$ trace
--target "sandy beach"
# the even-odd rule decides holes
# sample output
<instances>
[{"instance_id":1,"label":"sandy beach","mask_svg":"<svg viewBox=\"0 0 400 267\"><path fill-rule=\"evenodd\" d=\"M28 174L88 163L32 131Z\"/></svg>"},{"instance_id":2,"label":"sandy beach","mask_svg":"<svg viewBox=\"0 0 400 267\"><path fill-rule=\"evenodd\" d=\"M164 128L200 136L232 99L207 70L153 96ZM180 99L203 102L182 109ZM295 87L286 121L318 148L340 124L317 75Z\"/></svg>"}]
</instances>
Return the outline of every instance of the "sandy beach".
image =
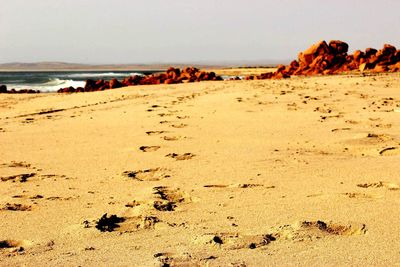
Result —
<instances>
[{"instance_id":1,"label":"sandy beach","mask_svg":"<svg viewBox=\"0 0 400 267\"><path fill-rule=\"evenodd\" d=\"M138 86L92 93L23 95L0 95L0 215L0 261L2 266L40 265L87 266L242 266L292 265L323 266L351 265L376 266L397 265L400 261L399 225L397 212L400 202L400 125L400 76L396 73L379 75L345 75L310 77L294 77L282 80L208 82L172 85Z\"/></svg>"},{"instance_id":2,"label":"sandy beach","mask_svg":"<svg viewBox=\"0 0 400 267\"><path fill-rule=\"evenodd\" d=\"M212 71L216 73L217 75L228 76L232 76L232 77L236 76L240 76L259 75L263 73L276 71L276 68L270 67L271 68L266 67L262 68L257 67L251 68L241 67L243 68L234 68L236 67L228 68L209 68L211 67L205 69L208 71Z\"/></svg>"}]
</instances>

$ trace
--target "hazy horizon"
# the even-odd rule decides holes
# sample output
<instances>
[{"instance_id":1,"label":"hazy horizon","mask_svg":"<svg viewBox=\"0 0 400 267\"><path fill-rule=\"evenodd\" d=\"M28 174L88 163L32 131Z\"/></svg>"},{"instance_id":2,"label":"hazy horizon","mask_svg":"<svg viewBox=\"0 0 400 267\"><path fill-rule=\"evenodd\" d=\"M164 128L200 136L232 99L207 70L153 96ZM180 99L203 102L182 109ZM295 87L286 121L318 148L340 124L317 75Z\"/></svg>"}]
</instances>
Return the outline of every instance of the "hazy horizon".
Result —
<instances>
[{"instance_id":1,"label":"hazy horizon","mask_svg":"<svg viewBox=\"0 0 400 267\"><path fill-rule=\"evenodd\" d=\"M0 34L2 38L0 45L0 63L62 62L86 64L152 64L198 62L239 62L286 61L296 58L298 53L317 41L337 39L345 41L350 45L350 51L372 47L380 49L385 42L400 47L400 37L398 33L400 1L390 0L374 1L338 0L332 3L321 2L317 0L247 1L207 0L200 2L192 0L165 1L161 0L138 1L118 0L113 1L99 0L86 0L78 1L56 0L27 1L19 0L0 0Z\"/></svg>"},{"instance_id":2,"label":"hazy horizon","mask_svg":"<svg viewBox=\"0 0 400 267\"><path fill-rule=\"evenodd\" d=\"M282 64L289 64L292 59L273 60L263 59L259 59L255 60L219 60L211 61L213 60L203 61L199 60L195 61L167 61L151 62L147 62L143 63L139 62L111 63L101 63L103 62L95 63L69 62L65 61L44 61L20 62L22 61L8 62L0 63L1 66L7 65L11 65L24 64L28 65L33 64L57 64L80 65L86 65L90 66L91 65L96 66L119 65L163 65L178 64L176 65L186 64L209 65L231 65L244 64L242 65L250 64L248 65L257 64L263 64L267 65L269 64L273 65Z\"/></svg>"}]
</instances>

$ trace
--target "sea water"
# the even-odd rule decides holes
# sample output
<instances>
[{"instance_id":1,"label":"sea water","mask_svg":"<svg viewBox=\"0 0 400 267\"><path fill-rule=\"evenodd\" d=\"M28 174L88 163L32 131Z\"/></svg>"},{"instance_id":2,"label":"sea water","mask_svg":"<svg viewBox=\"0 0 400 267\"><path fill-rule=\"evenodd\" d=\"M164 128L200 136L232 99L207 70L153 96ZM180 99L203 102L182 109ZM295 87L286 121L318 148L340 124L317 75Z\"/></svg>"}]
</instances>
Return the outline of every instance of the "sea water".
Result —
<instances>
[{"instance_id":1,"label":"sea water","mask_svg":"<svg viewBox=\"0 0 400 267\"><path fill-rule=\"evenodd\" d=\"M8 90L14 89L18 90L23 89L29 89L38 90L42 92L54 92L61 88L70 87L84 87L86 79L91 79L96 80L100 79L109 80L113 78L120 80L126 77L137 75L147 75L155 72L153 71L137 71L131 70L133 71L29 71L7 72L0 72L0 85L6 85Z\"/></svg>"}]
</instances>

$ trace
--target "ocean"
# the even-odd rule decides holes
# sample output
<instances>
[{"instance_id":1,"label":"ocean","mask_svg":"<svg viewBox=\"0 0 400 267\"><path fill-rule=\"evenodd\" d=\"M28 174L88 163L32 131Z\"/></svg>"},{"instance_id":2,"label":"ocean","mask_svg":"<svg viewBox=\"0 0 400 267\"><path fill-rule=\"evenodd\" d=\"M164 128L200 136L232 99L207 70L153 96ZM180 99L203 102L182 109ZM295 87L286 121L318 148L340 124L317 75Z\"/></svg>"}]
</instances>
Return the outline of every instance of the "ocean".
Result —
<instances>
[{"instance_id":1,"label":"ocean","mask_svg":"<svg viewBox=\"0 0 400 267\"><path fill-rule=\"evenodd\" d=\"M84 86L87 79L91 79L96 80L100 79L109 80L115 78L121 80L132 75L148 75L159 71L137 71L134 70L130 71L39 71L2 72L0 72L0 85L6 85L8 90L13 89L19 90L22 89L29 89L38 90L42 92L54 92L61 88L69 87L71 86L76 88Z\"/></svg>"}]
</instances>

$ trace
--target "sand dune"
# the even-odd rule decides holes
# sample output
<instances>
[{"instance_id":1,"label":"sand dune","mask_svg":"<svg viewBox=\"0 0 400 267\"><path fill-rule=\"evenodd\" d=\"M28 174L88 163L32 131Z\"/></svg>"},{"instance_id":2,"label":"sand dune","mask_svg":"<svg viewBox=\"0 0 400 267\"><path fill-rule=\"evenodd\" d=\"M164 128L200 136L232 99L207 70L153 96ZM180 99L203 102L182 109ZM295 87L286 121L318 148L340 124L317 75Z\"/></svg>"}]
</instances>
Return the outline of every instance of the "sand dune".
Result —
<instances>
[{"instance_id":1,"label":"sand dune","mask_svg":"<svg viewBox=\"0 0 400 267\"><path fill-rule=\"evenodd\" d=\"M108 91L76 94L0 95L0 230L0 261L3 266L35 265L98 266L207 266L323 265L328 266L348 265L381 266L396 265L400 260L399 224L397 213L400 197L400 89L400 76L396 73L377 75L298 77L282 80L205 82L189 84L131 87Z\"/></svg>"}]
</instances>

